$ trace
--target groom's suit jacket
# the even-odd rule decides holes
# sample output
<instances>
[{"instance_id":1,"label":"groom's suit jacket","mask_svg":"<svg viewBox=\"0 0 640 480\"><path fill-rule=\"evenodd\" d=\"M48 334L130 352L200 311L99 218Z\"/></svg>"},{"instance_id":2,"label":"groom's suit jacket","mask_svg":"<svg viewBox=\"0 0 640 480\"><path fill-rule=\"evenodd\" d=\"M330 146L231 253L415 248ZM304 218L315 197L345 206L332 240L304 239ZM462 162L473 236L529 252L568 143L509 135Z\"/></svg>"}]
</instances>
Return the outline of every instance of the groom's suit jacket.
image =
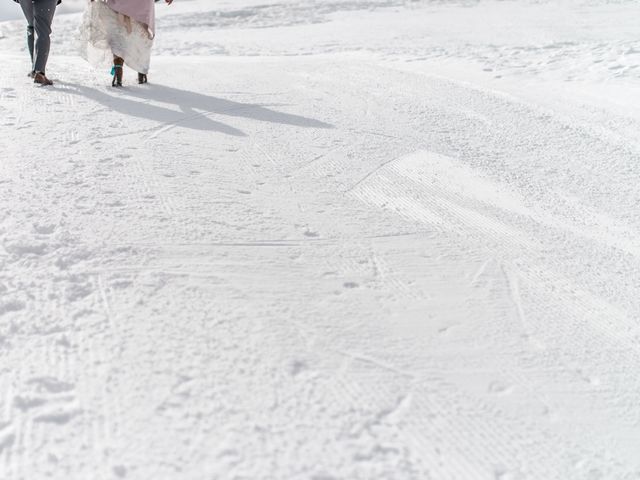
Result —
<instances>
[{"instance_id":1,"label":"groom's suit jacket","mask_svg":"<svg viewBox=\"0 0 640 480\"><path fill-rule=\"evenodd\" d=\"M63 0L58 0L58 4L60 4L62 1ZM19 3L19 0L14 0L14 2Z\"/></svg>"}]
</instances>

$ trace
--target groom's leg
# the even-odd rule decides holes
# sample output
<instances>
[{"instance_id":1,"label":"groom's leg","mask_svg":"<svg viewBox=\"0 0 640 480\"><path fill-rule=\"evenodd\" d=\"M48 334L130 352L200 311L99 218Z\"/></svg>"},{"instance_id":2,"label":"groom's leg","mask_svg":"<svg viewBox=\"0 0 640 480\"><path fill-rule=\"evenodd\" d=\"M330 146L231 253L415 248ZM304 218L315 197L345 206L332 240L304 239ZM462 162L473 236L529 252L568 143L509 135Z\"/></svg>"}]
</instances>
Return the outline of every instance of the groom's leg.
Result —
<instances>
[{"instance_id":1,"label":"groom's leg","mask_svg":"<svg viewBox=\"0 0 640 480\"><path fill-rule=\"evenodd\" d=\"M27 43L30 56L32 65L33 68L34 61L35 39L35 33L34 28L32 25L27 27Z\"/></svg>"},{"instance_id":2,"label":"groom's leg","mask_svg":"<svg viewBox=\"0 0 640 480\"><path fill-rule=\"evenodd\" d=\"M30 55L33 69L34 57L34 21L33 0L20 0L20 4L22 8L24 15L27 20L27 42L28 48Z\"/></svg>"},{"instance_id":3,"label":"groom's leg","mask_svg":"<svg viewBox=\"0 0 640 480\"><path fill-rule=\"evenodd\" d=\"M50 41L51 27L57 4L57 0L33 0L34 22L34 27L37 38L35 44L35 59L34 70L37 72L45 72L50 49Z\"/></svg>"}]
</instances>

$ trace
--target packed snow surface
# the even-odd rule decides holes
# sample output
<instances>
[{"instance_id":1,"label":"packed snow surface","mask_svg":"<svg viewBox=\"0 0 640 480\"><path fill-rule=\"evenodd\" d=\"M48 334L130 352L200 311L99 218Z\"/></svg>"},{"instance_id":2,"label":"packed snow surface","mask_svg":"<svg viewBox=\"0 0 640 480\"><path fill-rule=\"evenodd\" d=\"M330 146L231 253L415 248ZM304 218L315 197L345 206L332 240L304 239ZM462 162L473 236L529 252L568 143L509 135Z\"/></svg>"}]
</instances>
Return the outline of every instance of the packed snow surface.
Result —
<instances>
[{"instance_id":1,"label":"packed snow surface","mask_svg":"<svg viewBox=\"0 0 640 480\"><path fill-rule=\"evenodd\" d=\"M108 71L94 71L75 54L79 14L57 16L49 75L57 82L53 88L36 88L29 80L22 21L0 23L0 477L4 480L225 480L229 479L320 480L623 480L640 478L640 45L638 1L484 1L334 0L328 1L176 0L171 8L158 3L159 29L149 86L134 85L135 72L127 71L125 89L111 89Z\"/></svg>"}]
</instances>

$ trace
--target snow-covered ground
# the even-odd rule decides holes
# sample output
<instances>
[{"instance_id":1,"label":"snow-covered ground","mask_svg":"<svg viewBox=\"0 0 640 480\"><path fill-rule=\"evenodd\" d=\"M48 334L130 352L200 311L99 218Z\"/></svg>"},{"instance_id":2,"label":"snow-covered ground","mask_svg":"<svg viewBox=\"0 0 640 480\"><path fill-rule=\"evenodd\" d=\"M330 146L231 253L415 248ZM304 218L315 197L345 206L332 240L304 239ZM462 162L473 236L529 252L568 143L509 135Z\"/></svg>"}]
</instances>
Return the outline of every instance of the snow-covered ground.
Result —
<instances>
[{"instance_id":1,"label":"snow-covered ground","mask_svg":"<svg viewBox=\"0 0 640 480\"><path fill-rule=\"evenodd\" d=\"M18 19L23 17L22 11L19 5L11 0L4 0L0 5L0 21ZM84 0L64 0L64 2L57 7L57 13L65 14L82 11L84 4Z\"/></svg>"},{"instance_id":2,"label":"snow-covered ground","mask_svg":"<svg viewBox=\"0 0 640 480\"><path fill-rule=\"evenodd\" d=\"M636 0L479 1L339 0L324 1L176 0L171 8L158 4L159 30L150 85L139 88L129 70L126 89L112 90L107 72L94 72L74 53L79 14L57 16L49 74L57 82L55 88L36 88L28 80L22 21L0 23L0 476L4 480L212 480L216 479L621 480L640 478L640 173L640 6Z\"/></svg>"}]
</instances>

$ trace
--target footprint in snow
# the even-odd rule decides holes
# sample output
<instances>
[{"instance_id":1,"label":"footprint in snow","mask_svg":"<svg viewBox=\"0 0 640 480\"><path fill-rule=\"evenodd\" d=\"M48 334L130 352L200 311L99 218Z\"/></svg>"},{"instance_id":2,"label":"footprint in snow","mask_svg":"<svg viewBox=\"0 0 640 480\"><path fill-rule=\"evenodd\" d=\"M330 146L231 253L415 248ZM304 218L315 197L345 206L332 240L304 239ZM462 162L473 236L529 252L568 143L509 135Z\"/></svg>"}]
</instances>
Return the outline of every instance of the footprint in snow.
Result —
<instances>
[{"instance_id":1,"label":"footprint in snow","mask_svg":"<svg viewBox=\"0 0 640 480\"><path fill-rule=\"evenodd\" d=\"M16 437L14 433L7 433L9 434L0 435L0 455L4 449L8 449L12 446L15 441Z\"/></svg>"},{"instance_id":2,"label":"footprint in snow","mask_svg":"<svg viewBox=\"0 0 640 480\"><path fill-rule=\"evenodd\" d=\"M128 280L115 280L110 284L112 288L122 290L122 289L126 289L132 286L133 284L134 283Z\"/></svg>"},{"instance_id":3,"label":"footprint in snow","mask_svg":"<svg viewBox=\"0 0 640 480\"><path fill-rule=\"evenodd\" d=\"M9 253L13 254L19 257L30 255L37 256L41 256L47 253L48 249L48 245L46 243L38 242L28 239L23 239L10 242L5 245L5 250Z\"/></svg>"},{"instance_id":4,"label":"footprint in snow","mask_svg":"<svg viewBox=\"0 0 640 480\"><path fill-rule=\"evenodd\" d=\"M67 336L63 334L56 341L56 345L57 345L63 348L71 348L72 344Z\"/></svg>"},{"instance_id":5,"label":"footprint in snow","mask_svg":"<svg viewBox=\"0 0 640 480\"><path fill-rule=\"evenodd\" d=\"M19 410L25 412L37 407L47 404L46 399L40 397L28 395L16 395L13 399L13 406Z\"/></svg>"},{"instance_id":6,"label":"footprint in snow","mask_svg":"<svg viewBox=\"0 0 640 480\"><path fill-rule=\"evenodd\" d=\"M13 404L17 409L30 415L34 422L55 424L62 425L68 423L82 412L78 405L75 395L75 384L50 376L41 376L32 378L26 381L25 386L13 399Z\"/></svg>"},{"instance_id":7,"label":"footprint in snow","mask_svg":"<svg viewBox=\"0 0 640 480\"><path fill-rule=\"evenodd\" d=\"M68 423L74 418L81 413L81 409L64 410L66 409L57 409L47 413L43 413L34 417L33 420L34 422L45 423L51 423L61 425Z\"/></svg>"},{"instance_id":8,"label":"footprint in snow","mask_svg":"<svg viewBox=\"0 0 640 480\"><path fill-rule=\"evenodd\" d=\"M302 360L298 359L292 361L289 367L289 371L292 376L295 377L297 376L308 368L308 366L306 362Z\"/></svg>"},{"instance_id":9,"label":"footprint in snow","mask_svg":"<svg viewBox=\"0 0 640 480\"><path fill-rule=\"evenodd\" d=\"M90 284L86 283L87 284L72 284L68 285L65 291L65 296L67 301L71 302L75 302L83 299L87 297L93 293L93 289Z\"/></svg>"},{"instance_id":10,"label":"footprint in snow","mask_svg":"<svg viewBox=\"0 0 640 480\"><path fill-rule=\"evenodd\" d=\"M120 478L124 478L127 474L127 470L124 466L120 465L117 465L112 468L113 472L116 476Z\"/></svg>"},{"instance_id":11,"label":"footprint in snow","mask_svg":"<svg viewBox=\"0 0 640 480\"><path fill-rule=\"evenodd\" d=\"M55 224L34 224L33 227L35 232L42 235L49 235L55 232L56 226Z\"/></svg>"},{"instance_id":12,"label":"footprint in snow","mask_svg":"<svg viewBox=\"0 0 640 480\"><path fill-rule=\"evenodd\" d=\"M494 381L489 385L488 390L491 393L498 395L507 395L513 392L513 387L498 381Z\"/></svg>"},{"instance_id":13,"label":"footprint in snow","mask_svg":"<svg viewBox=\"0 0 640 480\"><path fill-rule=\"evenodd\" d=\"M36 377L29 380L26 384L35 386L38 391L57 394L71 391L75 388L74 384L67 382L62 381L53 377L45 376L47 377Z\"/></svg>"},{"instance_id":14,"label":"footprint in snow","mask_svg":"<svg viewBox=\"0 0 640 480\"><path fill-rule=\"evenodd\" d=\"M0 302L0 316L13 312L17 312L22 310L26 308L26 304L19 300L7 300L9 301Z\"/></svg>"}]
</instances>

